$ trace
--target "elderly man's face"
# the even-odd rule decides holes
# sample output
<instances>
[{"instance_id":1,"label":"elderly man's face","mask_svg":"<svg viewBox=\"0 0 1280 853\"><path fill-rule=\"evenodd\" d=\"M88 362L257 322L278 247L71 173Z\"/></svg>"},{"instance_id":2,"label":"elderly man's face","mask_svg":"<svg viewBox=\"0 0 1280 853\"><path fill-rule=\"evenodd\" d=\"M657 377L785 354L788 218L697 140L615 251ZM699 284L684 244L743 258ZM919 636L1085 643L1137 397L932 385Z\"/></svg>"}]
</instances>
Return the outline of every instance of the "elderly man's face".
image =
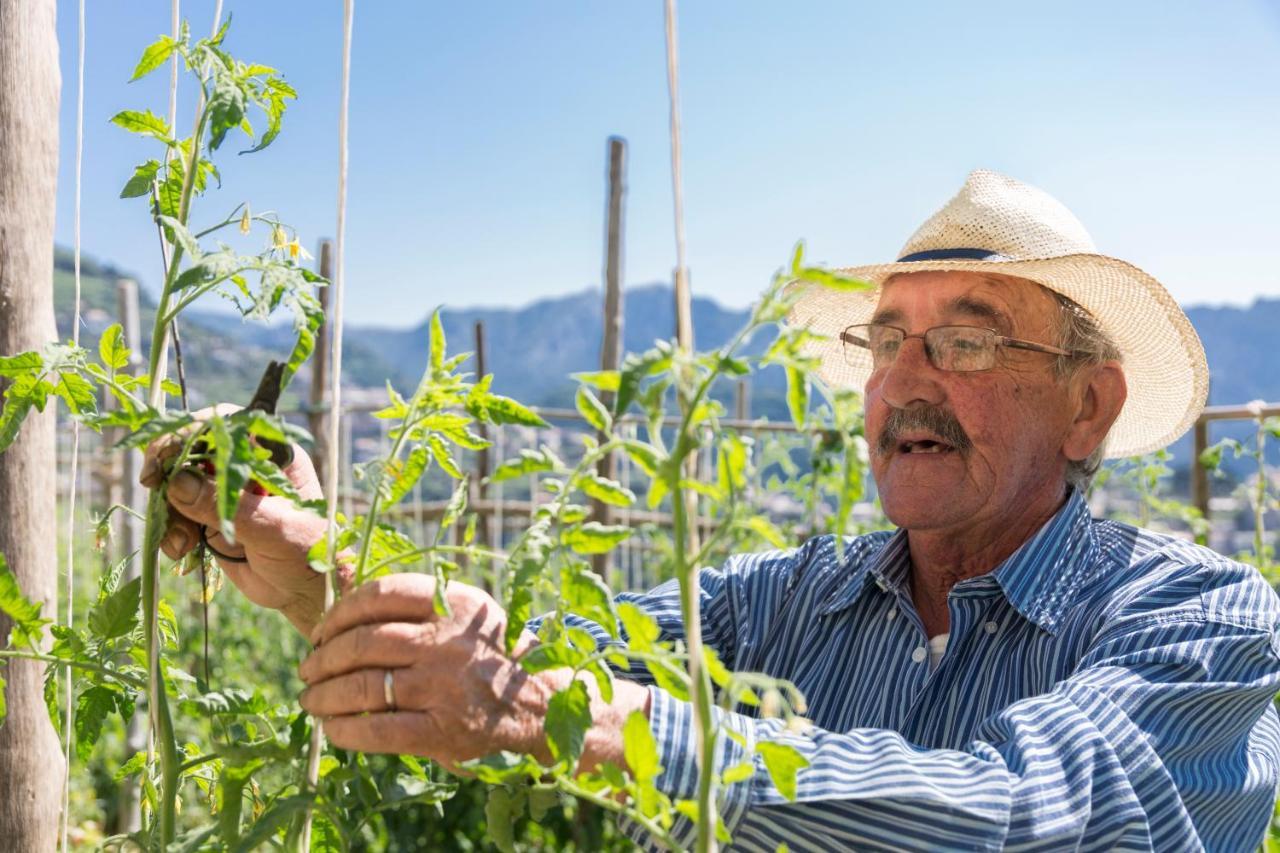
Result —
<instances>
[{"instance_id":1,"label":"elderly man's face","mask_svg":"<svg viewBox=\"0 0 1280 853\"><path fill-rule=\"evenodd\" d=\"M872 450L872 469L886 514L896 525L912 530L944 531L1015 523L1022 517L1056 506L1062 495L1065 460L1062 450L1075 410L1070 384L1056 380L1051 355L1008 348L998 349L995 368L979 372L946 372L930 364L921 338L905 339L895 360L872 374L866 383L866 434ZM900 327L913 336L939 325L967 325L991 328L1007 336L1056 346L1058 308L1051 295L1032 281L964 272L928 272L895 276L884 287L873 321Z\"/></svg>"}]
</instances>

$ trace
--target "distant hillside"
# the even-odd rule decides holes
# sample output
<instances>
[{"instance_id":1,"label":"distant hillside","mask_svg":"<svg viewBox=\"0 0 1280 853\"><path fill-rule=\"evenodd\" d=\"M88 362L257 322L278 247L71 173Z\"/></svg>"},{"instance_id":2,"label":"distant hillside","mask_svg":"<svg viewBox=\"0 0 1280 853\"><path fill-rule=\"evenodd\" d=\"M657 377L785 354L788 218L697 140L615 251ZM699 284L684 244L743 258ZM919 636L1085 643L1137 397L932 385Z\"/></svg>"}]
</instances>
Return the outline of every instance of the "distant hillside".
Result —
<instances>
[{"instance_id":1,"label":"distant hillside","mask_svg":"<svg viewBox=\"0 0 1280 853\"><path fill-rule=\"evenodd\" d=\"M601 340L602 293L595 288L510 308L445 308L442 317L452 353L474 351L474 324L482 320L485 327L487 370L495 375L494 389L538 406L571 406L574 383L567 377L574 372L598 369ZM1272 346L1280 334L1280 298L1256 300L1250 307L1192 307L1186 310L1203 340L1211 370L1210 403L1239 404L1255 399L1280 400L1280 351ZM266 358L284 356L291 344L289 327L248 324L234 316L197 311L181 327L192 385L203 393L196 399L239 399L248 394ZM343 375L355 386L380 387L385 377L404 390L415 384L427 357L427 318L411 329L347 326ZM671 337L674 324L671 289L664 285L649 284L626 288L624 302L624 351L639 351L649 348L655 339ZM122 273L87 256L82 263L87 341L91 344L115 315L112 281ZM747 310L726 309L707 298L693 299L695 336L700 349L722 345L747 319ZM752 378L752 416L786 418L782 375L774 368ZM56 255L55 289L61 333L69 335L71 300L70 254L61 250ZM144 345L153 314L150 299L143 293ZM1185 465L1189 445L1187 439L1174 447L1179 466ZM1215 426L1213 438L1245 431ZM754 348L757 352L768 343L761 339Z\"/></svg>"},{"instance_id":2,"label":"distant hillside","mask_svg":"<svg viewBox=\"0 0 1280 853\"><path fill-rule=\"evenodd\" d=\"M291 329L248 324L236 316L208 313L185 315L179 330L192 406L202 406L218 400L243 401L253 392L267 360L285 358L292 347ZM85 254L81 258L81 344L95 352L99 334L118 319L116 280L135 277ZM74 310L74 263L71 251L59 248L55 251L54 288L57 328L61 339L70 339ZM390 368L356 343L349 346L344 360L354 383L380 387ZM139 289L141 343L128 341L130 348L145 353L149 347L156 306L151 293ZM304 395L310 375L304 367L290 393Z\"/></svg>"}]
</instances>

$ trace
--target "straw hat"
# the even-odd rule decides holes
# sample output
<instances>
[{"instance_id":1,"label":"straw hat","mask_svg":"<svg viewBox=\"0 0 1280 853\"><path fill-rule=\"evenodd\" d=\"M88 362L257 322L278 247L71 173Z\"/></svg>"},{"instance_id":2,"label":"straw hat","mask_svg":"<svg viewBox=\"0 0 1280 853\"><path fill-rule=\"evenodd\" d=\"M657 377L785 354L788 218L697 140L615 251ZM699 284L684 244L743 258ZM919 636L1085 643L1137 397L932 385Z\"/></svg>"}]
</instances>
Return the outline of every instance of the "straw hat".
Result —
<instances>
[{"instance_id":1,"label":"straw hat","mask_svg":"<svg viewBox=\"0 0 1280 853\"><path fill-rule=\"evenodd\" d=\"M973 271L998 273L1034 281L1073 300L1087 311L1120 348L1128 389L1126 402L1108 437L1107 456L1113 458L1150 452L1174 441L1194 423L1206 400L1209 373L1202 345L1188 318L1157 280L1129 263L1096 253L1094 243L1079 221L1062 204L1040 190L994 172L979 170L970 174L960 192L917 230L901 250L899 262L838 269L840 274L873 282L876 290L852 294L801 282L790 285L805 289L787 321L824 337L807 345L807 353L821 358L820 377L832 386L862 389L869 372L846 364L838 334L849 325L870 322L884 280L895 274L926 271Z\"/></svg>"}]
</instances>

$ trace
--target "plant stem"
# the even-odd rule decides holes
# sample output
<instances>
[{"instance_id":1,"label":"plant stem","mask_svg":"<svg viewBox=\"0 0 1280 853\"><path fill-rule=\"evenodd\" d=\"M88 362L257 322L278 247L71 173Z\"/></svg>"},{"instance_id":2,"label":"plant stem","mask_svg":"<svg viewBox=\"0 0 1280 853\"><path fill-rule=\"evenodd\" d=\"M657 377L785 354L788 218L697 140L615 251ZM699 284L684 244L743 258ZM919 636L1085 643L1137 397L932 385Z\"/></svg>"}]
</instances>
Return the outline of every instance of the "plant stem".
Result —
<instances>
[{"instance_id":1,"label":"plant stem","mask_svg":"<svg viewBox=\"0 0 1280 853\"><path fill-rule=\"evenodd\" d=\"M145 690L148 685L145 681L95 663L53 655L15 650L0 650L0 658L16 658L50 663L88 671L113 679L138 690Z\"/></svg>"},{"instance_id":2,"label":"plant stem","mask_svg":"<svg viewBox=\"0 0 1280 853\"><path fill-rule=\"evenodd\" d=\"M177 788L179 784L179 759L163 674L160 664L158 626L159 587L158 554L167 514L164 495L159 489L150 494L143 547L142 582L144 628L149 674L148 700L154 731L159 745L161 769L160 801L158 805L159 839L161 848L167 847L175 838Z\"/></svg>"},{"instance_id":3,"label":"plant stem","mask_svg":"<svg viewBox=\"0 0 1280 853\"><path fill-rule=\"evenodd\" d=\"M626 807L623 803L580 786L567 777L556 777L554 781L559 789L575 797L615 813L624 815L638 824L670 850L676 850L680 847L672 836L659 825L649 818Z\"/></svg>"},{"instance_id":4,"label":"plant stem","mask_svg":"<svg viewBox=\"0 0 1280 853\"><path fill-rule=\"evenodd\" d=\"M715 849L715 829L717 825L714 800L714 761L717 732L713 712L710 680L704 666L698 594L697 564L687 563L688 535L684 489L680 484L684 448L688 441L688 432L683 432L677 439L677 452L669 459L672 500L675 573L680 585L682 617L685 628L685 642L688 649L688 669L694 708L697 719L697 747L699 752L697 850L701 853Z\"/></svg>"}]
</instances>

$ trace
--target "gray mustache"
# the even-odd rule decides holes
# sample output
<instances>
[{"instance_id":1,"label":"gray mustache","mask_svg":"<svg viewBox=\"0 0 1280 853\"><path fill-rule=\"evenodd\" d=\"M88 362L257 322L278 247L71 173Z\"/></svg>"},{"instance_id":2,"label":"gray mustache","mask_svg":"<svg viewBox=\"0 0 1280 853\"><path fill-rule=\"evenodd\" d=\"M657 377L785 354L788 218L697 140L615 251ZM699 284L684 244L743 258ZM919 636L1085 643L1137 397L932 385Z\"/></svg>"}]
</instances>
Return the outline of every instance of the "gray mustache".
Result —
<instances>
[{"instance_id":1,"label":"gray mustache","mask_svg":"<svg viewBox=\"0 0 1280 853\"><path fill-rule=\"evenodd\" d=\"M962 452L969 450L973 444L958 421L949 411L937 406L920 406L907 409L892 409L885 422L875 448L879 454L886 455L897 449L902 440L902 434L910 430L925 430L937 436L939 440Z\"/></svg>"}]
</instances>

